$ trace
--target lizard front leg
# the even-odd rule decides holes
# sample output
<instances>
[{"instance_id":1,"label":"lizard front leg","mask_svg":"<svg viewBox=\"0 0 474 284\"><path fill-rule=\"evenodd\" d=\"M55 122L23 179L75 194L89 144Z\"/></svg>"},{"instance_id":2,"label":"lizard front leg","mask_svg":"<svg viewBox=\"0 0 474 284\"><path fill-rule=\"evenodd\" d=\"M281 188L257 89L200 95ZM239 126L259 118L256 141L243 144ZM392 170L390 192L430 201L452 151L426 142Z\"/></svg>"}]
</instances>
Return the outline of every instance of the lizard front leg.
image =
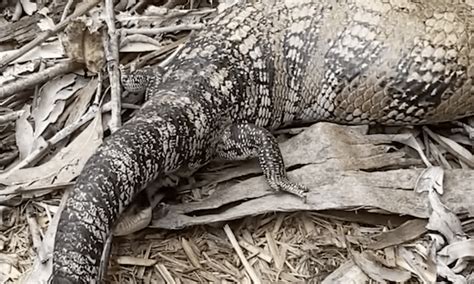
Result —
<instances>
[{"instance_id":1,"label":"lizard front leg","mask_svg":"<svg viewBox=\"0 0 474 284\"><path fill-rule=\"evenodd\" d=\"M260 166L269 185L273 190L280 191L285 191L298 196L302 198L306 197L307 188L299 184L292 182L288 179L282 155L275 137L266 129L253 124L243 123L239 123L230 125L224 129L223 134L217 145L217 156L227 160L243 160L253 158L258 158Z\"/></svg>"}]
</instances>

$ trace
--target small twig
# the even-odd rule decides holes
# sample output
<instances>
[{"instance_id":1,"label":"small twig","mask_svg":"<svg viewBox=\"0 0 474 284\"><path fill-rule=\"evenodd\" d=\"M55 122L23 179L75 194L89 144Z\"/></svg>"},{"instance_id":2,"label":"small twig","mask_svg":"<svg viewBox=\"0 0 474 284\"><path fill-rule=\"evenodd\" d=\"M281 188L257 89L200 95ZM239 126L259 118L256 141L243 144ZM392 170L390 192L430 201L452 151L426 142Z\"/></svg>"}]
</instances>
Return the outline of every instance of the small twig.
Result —
<instances>
[{"instance_id":1,"label":"small twig","mask_svg":"<svg viewBox=\"0 0 474 284\"><path fill-rule=\"evenodd\" d=\"M20 1L17 1L15 8L15 10L12 16L12 21L14 22L18 20L21 16L23 11L22 6Z\"/></svg>"},{"instance_id":2,"label":"small twig","mask_svg":"<svg viewBox=\"0 0 474 284\"><path fill-rule=\"evenodd\" d=\"M127 45L128 43L133 42L141 42L150 44L154 45L158 47L161 47L162 45L159 41L151 37L140 34L136 34L134 35L130 35L120 42L120 48L121 48Z\"/></svg>"},{"instance_id":3,"label":"small twig","mask_svg":"<svg viewBox=\"0 0 474 284\"><path fill-rule=\"evenodd\" d=\"M99 106L101 103L101 98L103 83L102 76L102 72L99 72L98 75L98 79L97 86L93 101L93 105L95 106Z\"/></svg>"},{"instance_id":4,"label":"small twig","mask_svg":"<svg viewBox=\"0 0 474 284\"><path fill-rule=\"evenodd\" d=\"M454 121L453 123L457 126L462 128L469 138L469 139L474 140L474 117L473 117L468 120L468 123L464 123L459 121ZM457 132L464 132L461 130L462 131L457 130L459 131Z\"/></svg>"},{"instance_id":5,"label":"small twig","mask_svg":"<svg viewBox=\"0 0 474 284\"><path fill-rule=\"evenodd\" d=\"M51 192L66 188L68 186L70 186L74 184L74 182L62 182L60 183L50 184L36 185L34 184L30 186L26 186L21 185L13 187L8 187L8 188L4 190L0 190L0 196L15 195L48 191Z\"/></svg>"},{"instance_id":6,"label":"small twig","mask_svg":"<svg viewBox=\"0 0 474 284\"><path fill-rule=\"evenodd\" d=\"M68 1L65 6L64 9L63 13L61 17L60 21L64 21L74 1L75 0L68 0Z\"/></svg>"},{"instance_id":7,"label":"small twig","mask_svg":"<svg viewBox=\"0 0 474 284\"><path fill-rule=\"evenodd\" d=\"M137 62L134 62L136 68L140 68L142 67L153 58L160 56L178 47L182 44L188 40L188 36L178 40L170 44L165 46L160 49L147 54L139 59ZM126 67L130 67L131 63L130 63L126 65L128 66Z\"/></svg>"},{"instance_id":8,"label":"small twig","mask_svg":"<svg viewBox=\"0 0 474 284\"><path fill-rule=\"evenodd\" d=\"M199 24L185 24L172 26L157 28L141 28L127 29L123 29L124 33L127 34L145 34L154 35L164 33L169 33L178 31L189 30L196 30L201 29L206 25L202 24L198 23Z\"/></svg>"},{"instance_id":9,"label":"small twig","mask_svg":"<svg viewBox=\"0 0 474 284\"><path fill-rule=\"evenodd\" d=\"M154 264L156 269L165 281L165 283L170 284L176 284L176 282L174 278L173 278L171 274L165 266L161 263Z\"/></svg>"},{"instance_id":10,"label":"small twig","mask_svg":"<svg viewBox=\"0 0 474 284\"><path fill-rule=\"evenodd\" d=\"M51 260L52 252L53 252L55 235L57 230L59 220L62 212L66 205L66 202L69 194L69 190L66 190L61 200L58 208L44 236L40 251L34 262L32 270L24 279L23 283L47 283L47 279L50 277L51 271L47 272L47 267L51 265L51 262L46 263L46 261Z\"/></svg>"},{"instance_id":11,"label":"small twig","mask_svg":"<svg viewBox=\"0 0 474 284\"><path fill-rule=\"evenodd\" d=\"M144 0L141 0L133 6L130 10L130 13L134 13L143 6L147 4L148 1Z\"/></svg>"},{"instance_id":12,"label":"small twig","mask_svg":"<svg viewBox=\"0 0 474 284\"><path fill-rule=\"evenodd\" d=\"M446 142L446 138L431 131L428 127L424 126L421 128L434 140L439 144L444 147L447 151L456 157L460 160L468 165L470 166L468 167L474 168L474 159L469 159L471 158L466 157L456 149ZM453 143L457 143L453 141Z\"/></svg>"},{"instance_id":13,"label":"small twig","mask_svg":"<svg viewBox=\"0 0 474 284\"><path fill-rule=\"evenodd\" d=\"M31 103L32 108L36 108L38 107L39 99L39 91L41 86L40 84L36 84L34 89L34 93L33 97L32 104ZM41 60L40 64L39 65L38 73L43 72L45 69L45 65L46 67L44 60Z\"/></svg>"},{"instance_id":14,"label":"small twig","mask_svg":"<svg viewBox=\"0 0 474 284\"><path fill-rule=\"evenodd\" d=\"M103 250L100 261L100 267L98 275L98 283L100 283L104 280L106 275L107 275L107 270L110 257L110 251L112 246L113 234L109 234L109 236L106 241Z\"/></svg>"},{"instance_id":15,"label":"small twig","mask_svg":"<svg viewBox=\"0 0 474 284\"><path fill-rule=\"evenodd\" d=\"M105 0L105 21L107 25L108 37L106 36L105 52L106 56L111 92L111 118L109 125L111 132L115 132L121 125L121 100L119 76L120 76L118 65L119 59L118 34L115 27L115 18L113 2L112 0Z\"/></svg>"},{"instance_id":16,"label":"small twig","mask_svg":"<svg viewBox=\"0 0 474 284\"><path fill-rule=\"evenodd\" d=\"M51 147L55 145L64 139L69 136L86 123L94 118L98 111L95 105L90 108L88 112L82 116L79 120L67 126L57 133L46 142L45 146L39 148L30 153L27 157L20 162L3 175L7 176L14 171L28 166L39 159L43 157ZM101 109L101 113L111 111L111 106L110 102L104 105ZM136 109L137 107L132 104L124 104L124 108ZM3 191L2 194L6 194Z\"/></svg>"},{"instance_id":17,"label":"small twig","mask_svg":"<svg viewBox=\"0 0 474 284\"><path fill-rule=\"evenodd\" d=\"M29 75L23 78L19 78L19 79L0 88L0 99L3 99L13 95L16 93L26 89L31 88L38 84L40 84L52 79L56 76L70 72L78 69L81 65L70 60L66 60L42 71L35 73Z\"/></svg>"},{"instance_id":18,"label":"small twig","mask_svg":"<svg viewBox=\"0 0 474 284\"><path fill-rule=\"evenodd\" d=\"M83 115L80 119L73 123L67 126L48 140L44 146L36 149L29 154L26 158L21 161L14 167L9 170L5 175L7 176L11 173L17 170L28 166L39 159L44 156L51 147L70 135L79 128L86 123L94 118L97 112L97 107L91 107L87 113ZM111 108L109 104L105 104L101 111L110 111Z\"/></svg>"},{"instance_id":19,"label":"small twig","mask_svg":"<svg viewBox=\"0 0 474 284\"><path fill-rule=\"evenodd\" d=\"M161 62L160 62L159 66L164 68L166 66L175 58L179 51L183 49L184 45L185 44L180 44L173 53L164 60Z\"/></svg>"},{"instance_id":20,"label":"small twig","mask_svg":"<svg viewBox=\"0 0 474 284\"><path fill-rule=\"evenodd\" d=\"M14 53L11 54L0 60L0 70L16 59L20 57L24 54L29 51L36 46L39 45L45 41L50 37L55 34L63 30L71 21L77 17L82 15L91 9L98 4L101 0L91 0L79 8L72 14L63 21L58 24L54 26L52 30L48 30L44 32L37 37L33 40L23 46Z\"/></svg>"},{"instance_id":21,"label":"small twig","mask_svg":"<svg viewBox=\"0 0 474 284\"><path fill-rule=\"evenodd\" d=\"M181 244L185 254L193 266L193 267L201 269L202 267L200 263L198 258L191 247L191 246L188 241L184 238L181 238Z\"/></svg>"},{"instance_id":22,"label":"small twig","mask_svg":"<svg viewBox=\"0 0 474 284\"><path fill-rule=\"evenodd\" d=\"M147 15L127 16L129 15L117 15L116 19L121 22L125 22L134 21L132 22L141 21L159 21L165 19L169 19L177 17L207 15L218 10L214 8L207 8L196 10L171 9L160 7L148 7L147 10Z\"/></svg>"},{"instance_id":23,"label":"small twig","mask_svg":"<svg viewBox=\"0 0 474 284\"><path fill-rule=\"evenodd\" d=\"M254 284L260 284L261 282L251 265L250 265L243 252L235 236L229 226L227 224L224 226L224 230L227 236L238 256L243 265L246 271L249 275L252 280Z\"/></svg>"},{"instance_id":24,"label":"small twig","mask_svg":"<svg viewBox=\"0 0 474 284\"><path fill-rule=\"evenodd\" d=\"M0 124L1 124L12 121L15 121L26 111L22 110L18 110L20 111L16 111L0 116Z\"/></svg>"},{"instance_id":25,"label":"small twig","mask_svg":"<svg viewBox=\"0 0 474 284\"><path fill-rule=\"evenodd\" d=\"M41 239L40 230L37 222L35 218L34 219L35 215L31 206L27 206L26 211L26 215L27 221L30 231L32 237L33 249L34 251L38 253L42 243ZM44 261L41 258L40 261Z\"/></svg>"}]
</instances>

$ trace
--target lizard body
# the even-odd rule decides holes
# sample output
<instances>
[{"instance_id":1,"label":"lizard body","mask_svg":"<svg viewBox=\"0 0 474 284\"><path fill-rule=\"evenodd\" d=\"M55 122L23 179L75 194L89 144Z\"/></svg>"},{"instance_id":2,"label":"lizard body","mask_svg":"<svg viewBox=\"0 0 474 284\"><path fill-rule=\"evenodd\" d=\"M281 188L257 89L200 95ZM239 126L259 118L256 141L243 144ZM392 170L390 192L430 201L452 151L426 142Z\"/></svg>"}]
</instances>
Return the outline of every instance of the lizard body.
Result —
<instances>
[{"instance_id":1,"label":"lizard body","mask_svg":"<svg viewBox=\"0 0 474 284\"><path fill-rule=\"evenodd\" d=\"M54 252L52 283L88 283L96 278L103 246L117 217L130 203L135 195L158 176L173 172L183 167L194 169L203 165L216 156L238 159L258 156L270 187L304 195L304 187L287 180L278 149L268 131L299 121L328 121L346 124L375 124L398 125L434 123L453 120L474 114L474 31L473 7L460 0L435 0L428 3L405 0L299 0L286 0L273 4L261 3L235 6L216 16L204 30L194 35L158 79L143 75L137 84L145 85L149 99L135 117L107 139L86 164L77 181L59 221ZM136 86L129 83L129 89L137 90Z\"/></svg>"}]
</instances>

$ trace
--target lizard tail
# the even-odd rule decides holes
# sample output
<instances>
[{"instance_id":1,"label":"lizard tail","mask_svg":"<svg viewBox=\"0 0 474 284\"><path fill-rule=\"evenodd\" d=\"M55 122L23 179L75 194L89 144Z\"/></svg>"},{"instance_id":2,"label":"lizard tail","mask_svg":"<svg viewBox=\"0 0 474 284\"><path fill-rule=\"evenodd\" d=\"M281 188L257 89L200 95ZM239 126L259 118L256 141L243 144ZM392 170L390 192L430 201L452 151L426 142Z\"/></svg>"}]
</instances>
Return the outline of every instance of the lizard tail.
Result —
<instances>
[{"instance_id":1,"label":"lizard tail","mask_svg":"<svg viewBox=\"0 0 474 284\"><path fill-rule=\"evenodd\" d=\"M142 189L163 169L163 161L162 132L146 123L139 122L126 125L109 138L87 162L68 199L65 208L61 214L55 239L55 246L53 254L53 273L50 279L50 283L90 283L97 279L101 257L105 243L118 216L130 203L136 194Z\"/></svg>"}]
</instances>

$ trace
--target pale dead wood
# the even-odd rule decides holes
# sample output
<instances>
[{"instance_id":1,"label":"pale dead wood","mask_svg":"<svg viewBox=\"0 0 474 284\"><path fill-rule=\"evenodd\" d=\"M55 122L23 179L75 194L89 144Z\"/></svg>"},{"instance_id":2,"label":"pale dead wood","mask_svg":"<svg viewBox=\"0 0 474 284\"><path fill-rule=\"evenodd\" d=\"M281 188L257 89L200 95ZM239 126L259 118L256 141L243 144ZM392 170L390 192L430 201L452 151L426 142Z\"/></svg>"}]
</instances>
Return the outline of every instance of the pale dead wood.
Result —
<instances>
[{"instance_id":1,"label":"pale dead wood","mask_svg":"<svg viewBox=\"0 0 474 284\"><path fill-rule=\"evenodd\" d=\"M26 209L26 211L27 221L31 235L32 238L33 248L34 251L39 252L39 249L41 245L41 237L39 231L38 225L36 219L34 218L35 216L33 209L29 205Z\"/></svg>"},{"instance_id":2,"label":"pale dead wood","mask_svg":"<svg viewBox=\"0 0 474 284\"><path fill-rule=\"evenodd\" d=\"M0 124L1 124L17 120L24 112L24 110L21 110L17 111L13 111L9 113L2 115L0 115Z\"/></svg>"},{"instance_id":3,"label":"pale dead wood","mask_svg":"<svg viewBox=\"0 0 474 284\"><path fill-rule=\"evenodd\" d=\"M170 52L178 48L187 40L188 40L188 37L183 37L171 43L164 46L163 46L157 50L149 53L140 58L138 58L134 61L125 65L127 68L134 64L135 68L140 68L144 66L157 57L161 56ZM163 67L163 63L159 65ZM127 40L126 38L125 41Z\"/></svg>"},{"instance_id":4,"label":"pale dead wood","mask_svg":"<svg viewBox=\"0 0 474 284\"><path fill-rule=\"evenodd\" d=\"M137 34L154 35L163 33L167 33L180 31L189 30L198 30L203 28L205 26L202 24L184 24L180 25L172 26L157 28L135 28L123 29L124 34Z\"/></svg>"},{"instance_id":5,"label":"pale dead wood","mask_svg":"<svg viewBox=\"0 0 474 284\"><path fill-rule=\"evenodd\" d=\"M188 241L184 238L181 239L183 249L189 260L195 268L202 268L202 266L200 264L198 257L197 257Z\"/></svg>"},{"instance_id":6,"label":"pale dead wood","mask_svg":"<svg viewBox=\"0 0 474 284\"><path fill-rule=\"evenodd\" d=\"M238 242L240 246L256 256L269 263L272 261L272 257L264 251L258 247L251 244L245 241L242 240Z\"/></svg>"},{"instance_id":7,"label":"pale dead wood","mask_svg":"<svg viewBox=\"0 0 474 284\"><path fill-rule=\"evenodd\" d=\"M66 19L67 15L73 4L74 0L68 0L64 8L64 10L62 14L61 19L60 21L64 21Z\"/></svg>"},{"instance_id":8,"label":"pale dead wood","mask_svg":"<svg viewBox=\"0 0 474 284\"><path fill-rule=\"evenodd\" d=\"M132 265L149 267L155 265L157 262L157 260L143 258L126 256L121 256L123 257L118 257L116 260L118 264L125 265Z\"/></svg>"},{"instance_id":9,"label":"pale dead wood","mask_svg":"<svg viewBox=\"0 0 474 284\"><path fill-rule=\"evenodd\" d=\"M107 68L110 82L111 104L111 119L109 125L112 132L115 132L121 125L121 103L120 82L119 78L120 74L119 69L119 40L117 31L115 27L115 15L113 1L111 0L105 0L105 21L107 25L107 33L108 37L104 36L105 39L104 44Z\"/></svg>"},{"instance_id":10,"label":"pale dead wood","mask_svg":"<svg viewBox=\"0 0 474 284\"><path fill-rule=\"evenodd\" d=\"M160 8L148 7L146 15L132 15L134 16L126 15L117 15L116 19L121 22L138 21L159 21L165 18L172 18L177 17L181 18L185 16L200 16L207 15L211 13L216 12L216 8L203 8L196 10L171 9L159 7Z\"/></svg>"},{"instance_id":11,"label":"pale dead wood","mask_svg":"<svg viewBox=\"0 0 474 284\"><path fill-rule=\"evenodd\" d=\"M155 265L155 267L164 279L165 280L167 284L174 284L177 282L175 282L173 277L168 270L163 264L159 263Z\"/></svg>"},{"instance_id":12,"label":"pale dead wood","mask_svg":"<svg viewBox=\"0 0 474 284\"><path fill-rule=\"evenodd\" d=\"M252 177L231 186L226 183L235 178L261 172L255 163L219 171L218 175L209 176L209 180L221 183L213 195L206 199L194 202L169 206L167 214L152 222L152 227L175 229L198 224L205 224L236 219L249 215L255 215L278 211L325 210L336 209L377 208L387 212L425 218L430 216L429 208L422 205L427 203L426 195L420 195L413 191L423 169L401 169L381 171L375 169L397 167L403 164L409 165L411 160L399 152L389 152L384 143L394 139L398 140L397 135L365 135L362 127L349 127L323 123L319 123L297 136L281 144L282 154L289 168L299 165L295 170L289 171L290 179L299 180L310 188L306 204L296 197L284 194L276 194L269 190L263 177ZM445 181L446 192L443 196L443 203L457 213L474 212L474 195L468 193L474 190L470 185L474 182L474 171L457 169L446 172ZM206 210L207 214L194 214ZM236 204L228 208L227 204Z\"/></svg>"},{"instance_id":13,"label":"pale dead wood","mask_svg":"<svg viewBox=\"0 0 474 284\"><path fill-rule=\"evenodd\" d=\"M224 225L224 230L235 251L239 257L240 260L244 266L246 271L252 280L255 284L261 283L260 279L259 278L243 253L235 236L231 229L228 225Z\"/></svg>"},{"instance_id":14,"label":"pale dead wood","mask_svg":"<svg viewBox=\"0 0 474 284\"><path fill-rule=\"evenodd\" d=\"M446 140L446 138L440 135L435 134L435 133L425 126L424 125L423 129L431 138L441 145L447 150L469 166L469 167L474 168L474 157L473 155L469 155L469 157L467 157L461 153L449 143ZM452 143L456 143L453 140Z\"/></svg>"}]
</instances>

